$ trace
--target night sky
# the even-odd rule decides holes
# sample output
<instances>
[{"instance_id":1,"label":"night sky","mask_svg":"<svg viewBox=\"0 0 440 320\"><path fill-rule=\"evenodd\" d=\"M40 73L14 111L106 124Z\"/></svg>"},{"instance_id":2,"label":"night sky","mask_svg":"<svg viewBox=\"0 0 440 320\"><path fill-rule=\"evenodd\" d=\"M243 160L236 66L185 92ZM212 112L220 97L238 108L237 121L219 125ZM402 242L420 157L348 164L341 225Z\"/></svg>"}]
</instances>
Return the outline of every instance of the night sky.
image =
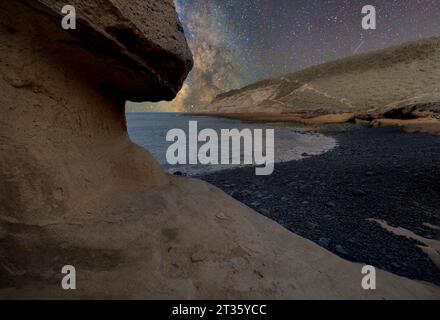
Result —
<instances>
[{"instance_id":1,"label":"night sky","mask_svg":"<svg viewBox=\"0 0 440 320\"><path fill-rule=\"evenodd\" d=\"M170 110L179 110L206 105L220 92L244 86L253 82L328 61L358 53L362 53L421 38L440 35L440 0L239 0L175 0L177 10L184 27L189 44L194 56L195 66L178 98L173 103L164 105ZM361 9L365 5L375 5L377 12L377 30L363 30L361 25L362 17Z\"/></svg>"}]
</instances>

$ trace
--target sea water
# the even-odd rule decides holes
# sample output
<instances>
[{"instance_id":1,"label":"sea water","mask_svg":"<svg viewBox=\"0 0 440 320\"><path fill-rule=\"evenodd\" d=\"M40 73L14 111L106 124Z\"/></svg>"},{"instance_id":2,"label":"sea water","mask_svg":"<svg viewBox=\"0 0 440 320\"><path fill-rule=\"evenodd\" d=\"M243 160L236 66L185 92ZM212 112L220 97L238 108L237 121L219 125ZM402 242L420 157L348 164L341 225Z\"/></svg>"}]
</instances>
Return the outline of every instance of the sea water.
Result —
<instances>
[{"instance_id":1,"label":"sea water","mask_svg":"<svg viewBox=\"0 0 440 320\"><path fill-rule=\"evenodd\" d=\"M169 130L178 128L188 132L188 127L189 121L197 121L200 130L208 128L216 130L219 135L222 129L238 129L239 131L243 129L274 129L275 133L275 163L284 162L302 159L306 157L315 156L329 151L336 147L337 143L335 139L315 132L310 129L292 124L286 123L254 123L237 120L205 116L195 116L184 113L127 113L126 115L129 134L133 142L149 150L166 170L171 173L179 172L189 175L201 175L220 170L225 170L242 166L244 165L169 165L166 160L166 153L168 148L173 142L166 142L166 137Z\"/></svg>"}]
</instances>

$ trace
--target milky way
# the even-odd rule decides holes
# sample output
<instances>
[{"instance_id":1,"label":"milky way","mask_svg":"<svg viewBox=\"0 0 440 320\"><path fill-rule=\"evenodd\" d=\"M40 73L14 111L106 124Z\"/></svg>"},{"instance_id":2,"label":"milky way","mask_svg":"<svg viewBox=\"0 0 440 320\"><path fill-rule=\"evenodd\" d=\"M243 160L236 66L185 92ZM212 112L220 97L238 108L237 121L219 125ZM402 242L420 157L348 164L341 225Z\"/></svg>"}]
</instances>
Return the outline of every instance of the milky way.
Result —
<instances>
[{"instance_id":1,"label":"milky way","mask_svg":"<svg viewBox=\"0 0 440 320\"><path fill-rule=\"evenodd\" d=\"M174 110L203 107L218 93L243 86L256 81L358 53L363 53L430 36L440 36L440 0L263 0L175 0L177 10L195 59L195 66L188 79L184 89L175 102L167 107ZM362 30L362 7L366 5L374 5L377 11L377 30Z\"/></svg>"}]
</instances>

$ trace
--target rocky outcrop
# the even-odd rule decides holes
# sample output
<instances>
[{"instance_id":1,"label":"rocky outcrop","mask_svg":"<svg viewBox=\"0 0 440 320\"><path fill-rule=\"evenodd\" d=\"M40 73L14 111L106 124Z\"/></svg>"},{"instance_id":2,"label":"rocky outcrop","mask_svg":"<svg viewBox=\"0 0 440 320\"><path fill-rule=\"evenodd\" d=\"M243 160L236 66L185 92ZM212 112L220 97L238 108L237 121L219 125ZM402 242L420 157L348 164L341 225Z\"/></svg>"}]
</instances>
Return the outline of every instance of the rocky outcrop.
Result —
<instances>
[{"instance_id":1,"label":"rocky outcrop","mask_svg":"<svg viewBox=\"0 0 440 320\"><path fill-rule=\"evenodd\" d=\"M131 1L70 1L77 7L78 29L67 32L60 28L59 17L60 1L4 1L0 3L0 186L0 298L404 298L439 298L439 288L379 271L377 291L364 291L361 287L361 266L344 261L309 241L295 235L236 201L209 184L196 180L166 175L148 152L133 144L127 135L123 100L170 99L176 94L191 66L191 58L171 0ZM77 290L67 292L61 288L61 267L72 264L77 270Z\"/></svg>"}]
</instances>

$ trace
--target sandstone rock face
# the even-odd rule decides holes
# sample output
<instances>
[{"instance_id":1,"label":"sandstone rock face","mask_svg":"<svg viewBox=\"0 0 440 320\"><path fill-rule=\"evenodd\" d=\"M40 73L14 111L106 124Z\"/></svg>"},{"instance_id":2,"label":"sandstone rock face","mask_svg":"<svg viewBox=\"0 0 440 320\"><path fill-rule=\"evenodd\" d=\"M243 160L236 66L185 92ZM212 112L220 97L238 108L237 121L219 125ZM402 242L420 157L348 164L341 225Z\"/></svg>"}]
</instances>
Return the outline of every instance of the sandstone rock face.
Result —
<instances>
[{"instance_id":1,"label":"sandstone rock face","mask_svg":"<svg viewBox=\"0 0 440 320\"><path fill-rule=\"evenodd\" d=\"M127 1L74 1L80 21L78 32L61 30L58 17L60 1L36 1L0 1L0 280L0 298L328 298L439 298L439 288L378 271L378 291L364 291L361 287L361 266L344 261L309 241L295 235L234 200L219 190L201 181L167 176L149 153L131 142L126 132L123 99L171 99L179 89L192 63L171 0ZM67 292L61 288L61 267L72 264L77 270L77 290Z\"/></svg>"}]
</instances>

